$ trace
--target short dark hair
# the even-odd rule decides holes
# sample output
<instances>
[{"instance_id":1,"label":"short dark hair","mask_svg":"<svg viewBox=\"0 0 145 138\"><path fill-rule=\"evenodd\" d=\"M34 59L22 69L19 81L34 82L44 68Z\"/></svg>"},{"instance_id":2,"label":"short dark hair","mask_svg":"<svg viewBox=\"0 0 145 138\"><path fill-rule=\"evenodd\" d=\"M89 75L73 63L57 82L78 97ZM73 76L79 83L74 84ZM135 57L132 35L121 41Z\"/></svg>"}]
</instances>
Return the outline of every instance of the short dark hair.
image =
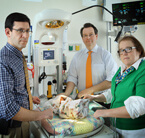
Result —
<instances>
[{"instance_id":1,"label":"short dark hair","mask_svg":"<svg viewBox=\"0 0 145 138\"><path fill-rule=\"evenodd\" d=\"M84 28L87 28L92 27L94 30L95 34L98 34L98 30L93 24L89 23L85 23L83 27L82 27L80 31L81 37L83 37L83 34L82 33Z\"/></svg>"},{"instance_id":2,"label":"short dark hair","mask_svg":"<svg viewBox=\"0 0 145 138\"><path fill-rule=\"evenodd\" d=\"M145 57L145 53L144 49L142 45L139 41L140 40L138 40L133 36L129 35L131 36L125 36L121 38L118 42L118 47L119 49L119 45L121 41L127 41L125 40L130 41L135 45L133 46L135 46L137 51L141 53L140 55L140 59L141 57Z\"/></svg>"},{"instance_id":3,"label":"short dark hair","mask_svg":"<svg viewBox=\"0 0 145 138\"><path fill-rule=\"evenodd\" d=\"M14 13L12 13L8 15L5 21L5 28L9 28L12 32L13 25L14 27L14 23L15 21L22 22L28 22L30 27L30 20L25 14L16 12Z\"/></svg>"}]
</instances>

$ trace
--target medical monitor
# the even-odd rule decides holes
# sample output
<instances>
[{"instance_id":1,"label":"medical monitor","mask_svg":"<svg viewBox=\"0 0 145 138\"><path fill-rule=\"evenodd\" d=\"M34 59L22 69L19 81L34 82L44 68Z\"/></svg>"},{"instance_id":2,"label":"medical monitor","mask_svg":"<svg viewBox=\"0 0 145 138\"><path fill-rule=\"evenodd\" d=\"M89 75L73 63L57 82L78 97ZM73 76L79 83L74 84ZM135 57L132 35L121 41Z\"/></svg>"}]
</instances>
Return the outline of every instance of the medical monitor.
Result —
<instances>
[{"instance_id":1,"label":"medical monitor","mask_svg":"<svg viewBox=\"0 0 145 138\"><path fill-rule=\"evenodd\" d=\"M55 47L48 47L50 48L46 47L39 47L35 49L35 53L37 56L37 60L36 65L41 66L55 66L59 64L59 60L60 58L59 53L61 52L59 48Z\"/></svg>"},{"instance_id":2,"label":"medical monitor","mask_svg":"<svg viewBox=\"0 0 145 138\"><path fill-rule=\"evenodd\" d=\"M43 60L54 60L54 50L44 50L43 53Z\"/></svg>"},{"instance_id":3,"label":"medical monitor","mask_svg":"<svg viewBox=\"0 0 145 138\"><path fill-rule=\"evenodd\" d=\"M124 26L134 25L145 24L145 1L134 1L134 2L118 3L112 4L112 11L115 16L113 16L113 25L115 26L119 26L121 25L121 21L120 21L121 19Z\"/></svg>"}]
</instances>

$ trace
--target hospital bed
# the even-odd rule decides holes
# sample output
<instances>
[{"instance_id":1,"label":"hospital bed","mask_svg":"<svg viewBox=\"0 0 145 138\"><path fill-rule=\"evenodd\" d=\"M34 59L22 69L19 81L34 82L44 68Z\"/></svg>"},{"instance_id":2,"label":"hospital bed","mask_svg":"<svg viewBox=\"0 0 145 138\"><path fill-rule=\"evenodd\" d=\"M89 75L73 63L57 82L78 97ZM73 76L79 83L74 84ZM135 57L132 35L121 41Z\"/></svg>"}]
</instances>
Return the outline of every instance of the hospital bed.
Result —
<instances>
[{"instance_id":1,"label":"hospital bed","mask_svg":"<svg viewBox=\"0 0 145 138\"><path fill-rule=\"evenodd\" d=\"M115 127L115 118L102 118L104 119L104 123L102 123L99 127L94 130L90 132L78 135L69 136L68 133L66 136L65 133L62 137L62 135L53 135L48 133L42 126L40 121L34 121L30 123L31 138L58 138L63 137L68 138L72 137L73 138L82 138L84 137L97 138L95 137L100 138L119 138L119 137L116 131L115 132L115 128L111 126L114 124ZM90 101L89 108L90 110L95 111L98 107L99 109L102 108L106 108L104 107L103 106L99 104L94 101L92 101L91 103ZM82 125L81 127L83 127Z\"/></svg>"}]
</instances>

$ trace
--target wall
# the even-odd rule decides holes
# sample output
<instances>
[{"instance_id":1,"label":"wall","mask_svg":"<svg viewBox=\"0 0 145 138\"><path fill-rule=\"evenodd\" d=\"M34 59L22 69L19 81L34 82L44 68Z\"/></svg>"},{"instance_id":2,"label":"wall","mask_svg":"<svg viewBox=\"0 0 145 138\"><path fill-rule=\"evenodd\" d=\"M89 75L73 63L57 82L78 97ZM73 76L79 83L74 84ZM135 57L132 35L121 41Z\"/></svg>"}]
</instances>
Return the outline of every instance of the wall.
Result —
<instances>
[{"instance_id":1,"label":"wall","mask_svg":"<svg viewBox=\"0 0 145 138\"><path fill-rule=\"evenodd\" d=\"M131 34L134 36L140 41L144 48L145 50L145 42L144 38L145 34L145 25L140 25L136 26L138 27L137 31ZM121 62L117 53L118 47L117 48L117 43L115 42L114 41L115 38L113 37L111 37L111 52L113 57L120 67ZM121 0L122 3L128 2L139 1L141 0ZM112 27L112 31L113 30L117 27ZM112 1L114 0L109 0Z\"/></svg>"},{"instance_id":2,"label":"wall","mask_svg":"<svg viewBox=\"0 0 145 138\"><path fill-rule=\"evenodd\" d=\"M0 10L1 8L0 17L0 34L1 32L0 39L0 50L6 43L7 39L5 35L4 28L4 22L7 15L13 12L21 12L26 14L31 20L31 23L33 27L33 22L35 15L45 9L61 9L69 12L72 13L87 7L82 6L82 0L42 0L42 2L31 2L20 0L0 0ZM72 14L72 19L70 24L68 25L67 32L67 38L66 49L64 52L67 57L67 66L69 69L69 66L73 56L74 56L75 52L69 52L68 49L68 44L73 43L81 43L83 48L84 47L85 47L80 36L80 29L83 25L84 23L89 22L93 23L98 29L99 33L99 36L97 41L98 45L102 46L103 48L107 49L107 22L103 22L103 16L102 9L97 7L96 7L89 9L77 14L73 15ZM145 25L139 25L137 30L133 35L139 39L145 48L144 41L144 35ZM111 52L118 65L120 64L120 60L117 55L117 45L114 41L115 37L111 37ZM26 56L28 52L28 45L23 51L23 52ZM134 0L120 0L123 2L136 1ZM104 0L98 0L98 4L101 5L103 1ZM112 30L117 29L114 27L112 27ZM114 0L110 0L111 3ZM44 81L47 82L47 81L48 80Z\"/></svg>"},{"instance_id":3,"label":"wall","mask_svg":"<svg viewBox=\"0 0 145 138\"><path fill-rule=\"evenodd\" d=\"M0 17L0 34L1 32L0 39L0 50L6 43L7 39L5 35L4 28L4 22L7 15L13 12L21 12L26 14L31 20L32 26L33 24L34 16L39 12L43 10L48 8L61 9L72 13L81 9L85 8L87 8L82 5L82 0L42 0L42 2L29 2L21 0L0 0L0 10L1 8ZM107 49L107 43L106 22L103 21L102 13L102 9L97 7L95 7L90 9L74 15L72 16L72 20L68 27L67 34L68 32L68 43L82 43L83 47L84 47L80 35L80 29L83 25L84 23L89 22L93 23L98 29L99 31L98 45L99 45ZM141 42L143 45L144 43L144 35L145 25L138 25L138 29L133 35L138 38ZM113 40L115 39L113 37L112 39L112 53L116 61L118 62L118 58L116 56L116 45ZM68 52L67 49L68 49L66 46L66 50L64 52L66 55L69 54L69 58L67 58L68 64L69 65L71 60L75 53L76 52ZM135 1L137 0L122 0L120 1L125 2ZM23 51L26 55L27 53L28 49L27 46ZM98 0L98 4L102 4L103 0ZM111 3L114 0L110 0Z\"/></svg>"},{"instance_id":4,"label":"wall","mask_svg":"<svg viewBox=\"0 0 145 138\"><path fill-rule=\"evenodd\" d=\"M6 43L7 39L4 32L4 22L7 15L13 12L21 12L26 14L31 19L32 25L33 27L33 24L34 16L38 13L44 9L50 8L57 9L62 9L71 13L72 13L81 9L85 8L87 8L82 5L82 0L42 0L42 2L29 2L21 0L0 0L1 1L0 8L2 12L0 14L0 34L1 32L0 41L0 50ZM80 29L83 25L84 23L89 22L93 23L97 28L98 28L99 32L98 44L106 48L106 24L102 19L102 10L99 8L98 8L95 7L90 9L74 15L72 16L72 20L68 27L68 32L67 30L68 36L68 43L82 43L82 41L80 35ZM72 53L69 53L69 60L67 57L68 64L69 66L71 59L75 53L74 52L70 52ZM28 50L27 46L23 51L26 55L27 53L27 48ZM101 1L97 3L100 4L101 4L102 1L100 0ZM67 50L64 52L67 53Z\"/></svg>"}]
</instances>

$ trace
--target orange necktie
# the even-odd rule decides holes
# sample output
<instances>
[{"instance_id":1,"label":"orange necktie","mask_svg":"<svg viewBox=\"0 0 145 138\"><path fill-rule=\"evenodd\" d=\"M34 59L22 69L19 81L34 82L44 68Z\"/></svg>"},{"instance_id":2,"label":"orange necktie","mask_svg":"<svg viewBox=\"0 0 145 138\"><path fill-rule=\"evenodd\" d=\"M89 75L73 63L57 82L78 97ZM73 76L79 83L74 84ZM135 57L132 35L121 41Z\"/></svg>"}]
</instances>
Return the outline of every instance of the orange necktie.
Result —
<instances>
[{"instance_id":1,"label":"orange necktie","mask_svg":"<svg viewBox=\"0 0 145 138\"><path fill-rule=\"evenodd\" d=\"M91 55L92 51L89 51L88 54L88 56L86 64L86 88L88 88L92 86L93 85L92 82L92 75L91 62Z\"/></svg>"},{"instance_id":2,"label":"orange necktie","mask_svg":"<svg viewBox=\"0 0 145 138\"><path fill-rule=\"evenodd\" d=\"M28 73L26 61L24 55L23 56L23 60L24 70L26 83L26 86L29 97L29 104L30 110L33 110L33 106L32 95L31 94L29 80Z\"/></svg>"}]
</instances>

